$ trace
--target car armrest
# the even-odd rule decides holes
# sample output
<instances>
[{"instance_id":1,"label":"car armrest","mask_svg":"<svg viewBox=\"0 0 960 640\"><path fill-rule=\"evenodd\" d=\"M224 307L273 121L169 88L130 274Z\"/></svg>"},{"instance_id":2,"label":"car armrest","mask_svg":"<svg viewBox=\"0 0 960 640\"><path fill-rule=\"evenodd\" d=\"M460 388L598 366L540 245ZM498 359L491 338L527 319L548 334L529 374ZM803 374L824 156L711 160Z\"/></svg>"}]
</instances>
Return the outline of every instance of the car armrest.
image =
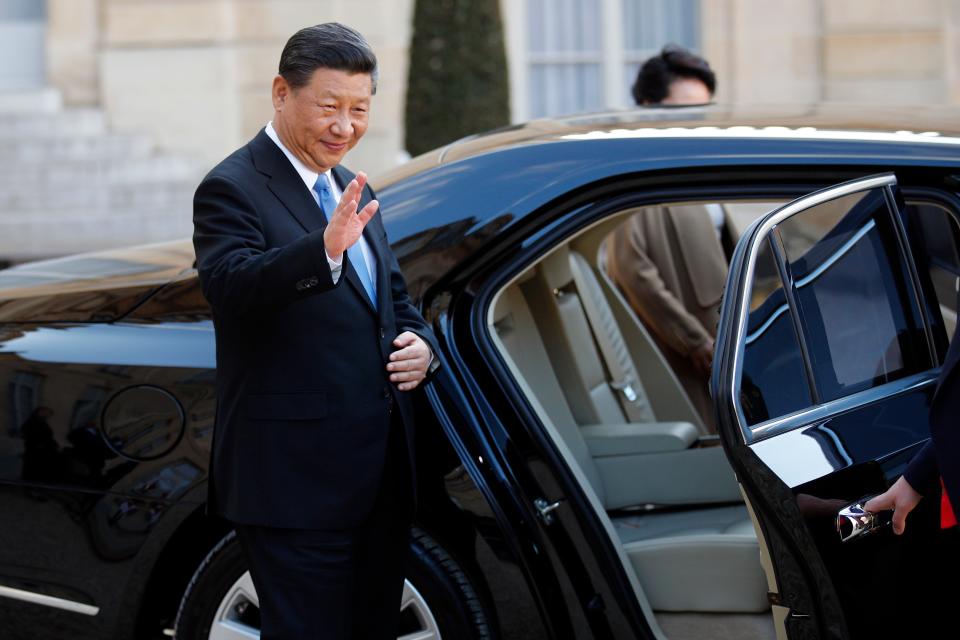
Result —
<instances>
[{"instance_id":1,"label":"car armrest","mask_svg":"<svg viewBox=\"0 0 960 640\"><path fill-rule=\"evenodd\" d=\"M652 423L625 423L588 425L580 429L605 489L604 504L609 509L627 508L646 504L669 505L702 504L740 502L742 498L736 480L718 440L701 436L697 428L689 422L656 422Z\"/></svg>"},{"instance_id":2,"label":"car armrest","mask_svg":"<svg viewBox=\"0 0 960 640\"><path fill-rule=\"evenodd\" d=\"M696 443L699 435L698 428L688 422L653 422L643 423L600 424L581 427L581 433L586 441L587 447L592 457L599 458L614 456L634 455L683 450L690 448Z\"/></svg>"}]
</instances>

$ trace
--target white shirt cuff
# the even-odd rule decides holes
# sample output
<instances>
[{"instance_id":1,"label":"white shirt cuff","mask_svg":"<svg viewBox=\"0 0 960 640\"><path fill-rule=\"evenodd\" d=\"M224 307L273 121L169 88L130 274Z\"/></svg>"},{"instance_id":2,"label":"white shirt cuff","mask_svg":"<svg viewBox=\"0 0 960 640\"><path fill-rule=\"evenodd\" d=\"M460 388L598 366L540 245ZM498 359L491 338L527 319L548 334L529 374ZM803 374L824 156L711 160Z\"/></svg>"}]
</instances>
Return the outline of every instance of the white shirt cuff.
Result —
<instances>
[{"instance_id":1,"label":"white shirt cuff","mask_svg":"<svg viewBox=\"0 0 960 640\"><path fill-rule=\"evenodd\" d=\"M338 281L342 270L342 265L343 257L341 253L341 259L337 261L333 260L325 251L325 253L331 274L332 281L333 281L335 285Z\"/></svg>"}]
</instances>

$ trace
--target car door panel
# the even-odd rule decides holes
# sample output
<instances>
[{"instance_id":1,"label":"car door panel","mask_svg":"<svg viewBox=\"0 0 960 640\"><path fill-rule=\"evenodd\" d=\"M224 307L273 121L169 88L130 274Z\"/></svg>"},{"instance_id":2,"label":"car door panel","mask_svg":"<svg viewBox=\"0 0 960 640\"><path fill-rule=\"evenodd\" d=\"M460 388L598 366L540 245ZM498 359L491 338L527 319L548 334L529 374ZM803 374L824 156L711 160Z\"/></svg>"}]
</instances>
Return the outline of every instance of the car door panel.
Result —
<instances>
[{"instance_id":1,"label":"car door panel","mask_svg":"<svg viewBox=\"0 0 960 640\"><path fill-rule=\"evenodd\" d=\"M139 563L153 555L140 553L173 522L182 521L198 504L178 504L181 497L204 482L213 418L213 338L208 321L199 326L98 323L43 325L5 325L0 328L0 384L7 392L0 402L5 427L0 435L0 513L17 515L0 525L0 638L104 637L136 621L132 610L120 605L129 594L139 594L150 576Z\"/></svg>"},{"instance_id":2,"label":"car door panel","mask_svg":"<svg viewBox=\"0 0 960 640\"><path fill-rule=\"evenodd\" d=\"M841 543L836 530L836 512L846 504L885 490L930 433L926 420L935 386L938 349L934 337L936 325L925 297L932 288L920 278L904 228L904 211L894 175L888 174L850 182L803 197L758 220L744 235L734 254L722 313L713 382L722 440L769 545L779 589L770 599L790 609L784 628L790 637L863 637L892 631L888 617L877 614L901 603L912 606L920 621L931 621L932 590L923 576L938 542L934 509L926 503L912 516L907 535L896 539L886 530L861 542Z\"/></svg>"}]
</instances>

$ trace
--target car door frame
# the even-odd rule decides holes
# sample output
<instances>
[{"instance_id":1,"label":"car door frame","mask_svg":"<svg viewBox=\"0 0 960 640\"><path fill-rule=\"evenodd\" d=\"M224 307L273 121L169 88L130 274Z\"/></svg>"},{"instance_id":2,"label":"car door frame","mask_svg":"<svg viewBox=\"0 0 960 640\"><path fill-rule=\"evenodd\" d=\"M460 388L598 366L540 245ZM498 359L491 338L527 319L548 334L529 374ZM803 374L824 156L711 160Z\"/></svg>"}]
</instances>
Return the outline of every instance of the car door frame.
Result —
<instances>
[{"instance_id":1,"label":"car door frame","mask_svg":"<svg viewBox=\"0 0 960 640\"><path fill-rule=\"evenodd\" d=\"M715 399L721 440L751 510L764 555L772 562L767 571L775 622L786 637L808 637L813 622L816 637L849 637L848 621L816 545L808 534L793 492L754 451L751 446L817 423L855 407L862 407L903 393L935 387L940 364L937 343L931 329L929 290L921 280L903 218L906 214L894 172L842 182L799 198L755 221L738 243L731 261L725 298L721 313L711 390ZM817 205L842 196L879 187L885 188L899 242L899 254L910 275L910 285L923 322L933 367L928 370L857 393L812 406L762 423L759 429L749 427L740 406L740 383L754 269L760 248L774 226ZM891 459L908 460L926 441L921 440L902 450L890 452ZM919 197L931 199L935 193L928 191Z\"/></svg>"},{"instance_id":2,"label":"car door frame","mask_svg":"<svg viewBox=\"0 0 960 640\"><path fill-rule=\"evenodd\" d=\"M511 240L464 265L455 278L442 281L428 291L420 302L444 346L446 372L454 377L461 397L476 422L466 439L452 424L443 426L469 471L493 505L501 500L505 478L521 479L517 489L506 504L500 502L497 516L503 529L516 541L518 551L530 559L530 546L522 540L533 533L536 543L544 544L546 529L531 506L529 497L546 492L550 498L562 496L565 502L556 513L570 540L590 541L590 562L573 572L582 576L599 566L619 597L629 594L630 606L620 605L632 624L627 627L640 636L652 636L639 601L632 595L632 584L600 524L578 516L589 513L589 504L539 423L539 419L508 371L486 331L485 320L495 294L548 248L617 211L630 206L726 197L761 200L799 196L827 184L838 175L854 178L882 168L868 164L843 167L803 166L799 172L785 166L759 167L749 172L738 166L735 174L711 167L690 167L690 173L664 183L662 177L639 174L619 176L618 181L574 186L575 197L548 202L526 215L522 223L511 229ZM511 460L498 455L494 440L503 439L522 453ZM501 406L510 406L510 420L495 419L496 434L487 433L490 419ZM534 477L519 466L533 468L530 457L517 466L516 459L535 451L541 472ZM549 617L559 600L537 593L542 614ZM559 567L549 570L540 561L540 577L555 577L557 571L569 573ZM571 508L577 511L577 527L562 514ZM467 362L479 357L485 367L467 367ZM516 419L523 429L504 423ZM430 393L435 409L438 398ZM531 583L534 593L541 590Z\"/></svg>"}]
</instances>

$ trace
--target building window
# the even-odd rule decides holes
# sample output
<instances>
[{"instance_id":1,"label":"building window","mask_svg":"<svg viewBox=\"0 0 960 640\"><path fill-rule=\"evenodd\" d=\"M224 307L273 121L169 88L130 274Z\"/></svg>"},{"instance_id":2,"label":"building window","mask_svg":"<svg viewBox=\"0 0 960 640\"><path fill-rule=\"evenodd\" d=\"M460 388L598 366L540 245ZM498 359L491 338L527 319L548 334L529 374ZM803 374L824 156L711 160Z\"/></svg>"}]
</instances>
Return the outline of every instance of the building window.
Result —
<instances>
[{"instance_id":1,"label":"building window","mask_svg":"<svg viewBox=\"0 0 960 640\"><path fill-rule=\"evenodd\" d=\"M530 118L552 116L562 112L595 110L603 107L602 84L603 60L601 10L602 0L527 0L527 55Z\"/></svg>"},{"instance_id":2,"label":"building window","mask_svg":"<svg viewBox=\"0 0 960 640\"><path fill-rule=\"evenodd\" d=\"M511 51L512 60L511 83L513 94L513 118L519 121L572 113L623 108L631 106L630 88L640 63L669 42L697 50L700 43L700 0L525 0L505 5L508 30L513 32Z\"/></svg>"}]
</instances>

